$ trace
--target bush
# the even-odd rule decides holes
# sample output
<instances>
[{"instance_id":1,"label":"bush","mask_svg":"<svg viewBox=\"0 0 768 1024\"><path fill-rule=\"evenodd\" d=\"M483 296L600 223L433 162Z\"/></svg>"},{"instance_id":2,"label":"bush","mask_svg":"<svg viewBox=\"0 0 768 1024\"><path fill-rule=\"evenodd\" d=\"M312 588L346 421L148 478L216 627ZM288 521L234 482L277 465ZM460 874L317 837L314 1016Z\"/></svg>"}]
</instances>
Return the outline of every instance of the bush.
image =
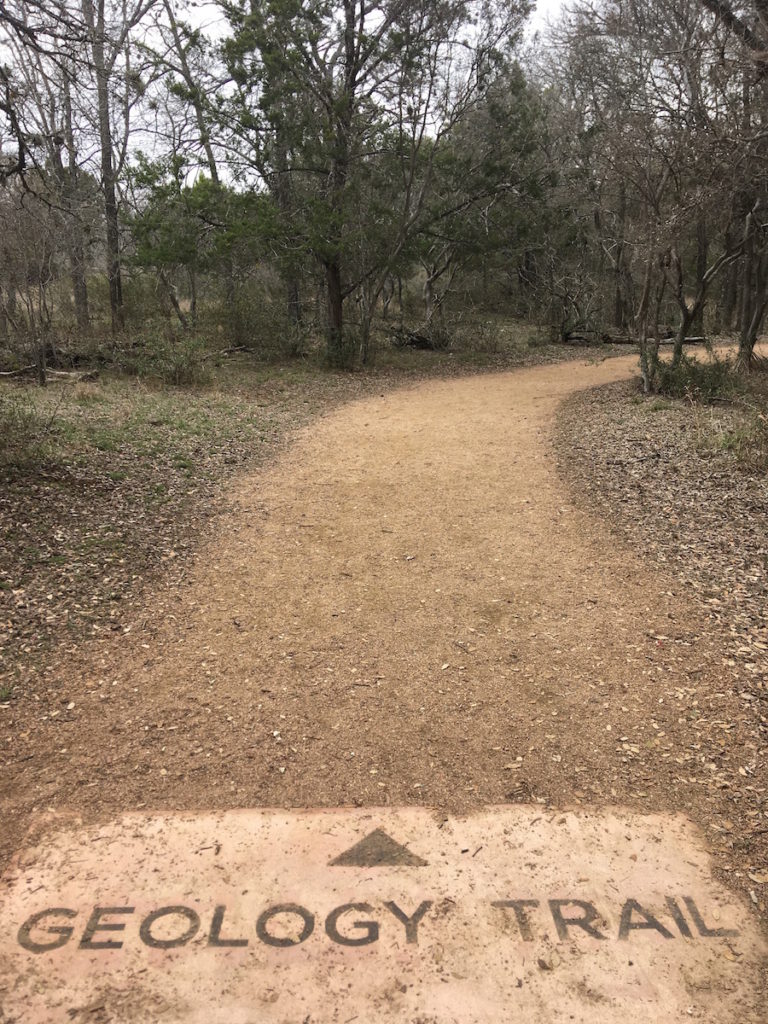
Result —
<instances>
[{"instance_id":1,"label":"bush","mask_svg":"<svg viewBox=\"0 0 768 1024\"><path fill-rule=\"evenodd\" d=\"M115 364L123 373L144 378L155 378L173 386L204 384L209 380L210 372L206 364L206 346L203 339L193 334L167 332L141 335L125 348L117 348L114 353Z\"/></svg>"},{"instance_id":2,"label":"bush","mask_svg":"<svg viewBox=\"0 0 768 1024\"><path fill-rule=\"evenodd\" d=\"M0 393L0 435L4 439L0 448L0 466L5 467L23 465L42 458L45 454L48 440L52 425L52 418L46 418L41 415L29 395L5 385Z\"/></svg>"},{"instance_id":3,"label":"bush","mask_svg":"<svg viewBox=\"0 0 768 1024\"><path fill-rule=\"evenodd\" d=\"M230 302L222 298L205 312L205 320L228 346L245 348L264 360L277 360L304 355L308 349L311 326L308 322L300 329L289 319L287 301L282 287L278 284L268 290L260 281L246 281L238 285L235 296ZM306 318L308 311L305 307L304 313Z\"/></svg>"},{"instance_id":4,"label":"bush","mask_svg":"<svg viewBox=\"0 0 768 1024\"><path fill-rule=\"evenodd\" d=\"M454 327L450 333L456 346L465 350L485 354L497 355L503 346L503 336L496 321L477 319Z\"/></svg>"},{"instance_id":5,"label":"bush","mask_svg":"<svg viewBox=\"0 0 768 1024\"><path fill-rule=\"evenodd\" d=\"M526 338L526 344L529 349L536 349L546 347L552 344L553 340L558 340L557 338L553 339L550 332L547 328L539 326L533 328L528 334Z\"/></svg>"},{"instance_id":6,"label":"bush","mask_svg":"<svg viewBox=\"0 0 768 1024\"><path fill-rule=\"evenodd\" d=\"M122 281L123 306L122 311L126 327L139 329L150 320L176 320L175 314L167 297L156 278L148 274L137 273L133 275L124 274ZM93 329L98 331L100 326L109 327L111 316L109 283L105 274L91 274L88 279L88 297Z\"/></svg>"},{"instance_id":7,"label":"bush","mask_svg":"<svg viewBox=\"0 0 768 1024\"><path fill-rule=\"evenodd\" d=\"M750 471L765 471L768 467L768 414L752 410L749 416L738 426L734 429L725 433L720 439L720 446L732 452L741 466Z\"/></svg>"},{"instance_id":8,"label":"bush","mask_svg":"<svg viewBox=\"0 0 768 1024\"><path fill-rule=\"evenodd\" d=\"M123 315L126 326L140 328L150 320L164 319L175 323L177 318L165 290L155 278L146 274L125 275L123 281ZM107 286L105 315L109 316L109 294Z\"/></svg>"},{"instance_id":9,"label":"bush","mask_svg":"<svg viewBox=\"0 0 768 1024\"><path fill-rule=\"evenodd\" d=\"M677 368L663 362L659 364L657 392L675 398L686 398L707 404L730 399L741 390L741 381L731 361L714 356L710 362L701 362L688 356L683 356Z\"/></svg>"}]
</instances>

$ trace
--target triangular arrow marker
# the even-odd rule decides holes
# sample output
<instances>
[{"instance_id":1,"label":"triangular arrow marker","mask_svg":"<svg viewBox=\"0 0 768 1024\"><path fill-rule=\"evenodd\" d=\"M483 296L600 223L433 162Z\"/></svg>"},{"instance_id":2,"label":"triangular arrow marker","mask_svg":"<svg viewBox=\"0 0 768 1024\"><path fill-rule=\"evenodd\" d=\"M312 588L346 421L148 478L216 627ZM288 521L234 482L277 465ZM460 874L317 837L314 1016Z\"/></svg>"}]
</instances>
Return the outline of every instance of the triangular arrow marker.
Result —
<instances>
[{"instance_id":1,"label":"triangular arrow marker","mask_svg":"<svg viewBox=\"0 0 768 1024\"><path fill-rule=\"evenodd\" d=\"M381 829L378 828L330 862L331 866L356 866L363 867L386 866L426 866L427 862L415 855L405 847L394 840Z\"/></svg>"}]
</instances>

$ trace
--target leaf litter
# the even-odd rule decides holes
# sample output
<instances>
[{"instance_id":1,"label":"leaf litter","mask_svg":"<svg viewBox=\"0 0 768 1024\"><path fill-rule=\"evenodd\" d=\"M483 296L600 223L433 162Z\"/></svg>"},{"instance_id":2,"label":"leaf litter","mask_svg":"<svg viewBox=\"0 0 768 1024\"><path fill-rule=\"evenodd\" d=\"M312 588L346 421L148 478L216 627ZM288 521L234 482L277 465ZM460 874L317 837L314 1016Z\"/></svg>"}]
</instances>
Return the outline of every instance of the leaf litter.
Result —
<instances>
[{"instance_id":1,"label":"leaf litter","mask_svg":"<svg viewBox=\"0 0 768 1024\"><path fill-rule=\"evenodd\" d=\"M737 407L703 407L689 401L641 397L635 381L607 384L572 396L560 409L554 433L560 468L577 500L597 516L649 565L669 578L671 586L702 611L721 649L721 690L738 710L730 715L713 713L720 695L701 693L697 686L679 688L680 713L687 721L697 758L709 771L708 787L723 792L739 813L738 825L728 819L709 822L710 831L726 855L721 863L746 888L753 903L765 914L768 893L751 891L745 882L768 879L768 472L741 459L728 439L738 434L743 416ZM649 634L657 645L684 644L695 650L699 639ZM723 770L726 755L735 760L737 773ZM687 676L695 684L698 674L694 668Z\"/></svg>"}]
</instances>

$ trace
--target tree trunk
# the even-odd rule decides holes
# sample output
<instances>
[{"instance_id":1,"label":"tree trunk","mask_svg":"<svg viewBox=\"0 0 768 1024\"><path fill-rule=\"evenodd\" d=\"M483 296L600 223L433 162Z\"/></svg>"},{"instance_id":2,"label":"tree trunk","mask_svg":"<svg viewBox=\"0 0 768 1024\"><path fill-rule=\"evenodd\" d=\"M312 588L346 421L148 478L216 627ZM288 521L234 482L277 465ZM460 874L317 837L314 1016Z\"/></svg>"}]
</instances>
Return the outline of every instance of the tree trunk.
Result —
<instances>
[{"instance_id":1,"label":"tree trunk","mask_svg":"<svg viewBox=\"0 0 768 1024\"><path fill-rule=\"evenodd\" d=\"M696 272L696 291L698 295L705 290L705 277L708 266L708 257L709 243L706 217L702 213L697 222L697 249ZM705 335L704 322L706 299L703 299L689 325L691 332L696 335Z\"/></svg>"},{"instance_id":2,"label":"tree trunk","mask_svg":"<svg viewBox=\"0 0 768 1024\"><path fill-rule=\"evenodd\" d=\"M47 360L46 341L42 330L36 332L35 343L35 360L37 381L40 387L46 388L47 384Z\"/></svg>"},{"instance_id":3,"label":"tree trunk","mask_svg":"<svg viewBox=\"0 0 768 1024\"><path fill-rule=\"evenodd\" d=\"M326 281L328 304L327 357L330 365L336 368L348 368L351 364L350 355L346 350L343 327L343 297L340 262L337 258L326 263Z\"/></svg>"},{"instance_id":4,"label":"tree trunk","mask_svg":"<svg viewBox=\"0 0 768 1024\"><path fill-rule=\"evenodd\" d=\"M432 271L427 270L423 288L423 297L425 313L425 318L428 324L431 322L435 311L435 298Z\"/></svg>"},{"instance_id":5,"label":"tree trunk","mask_svg":"<svg viewBox=\"0 0 768 1024\"><path fill-rule=\"evenodd\" d=\"M661 309L667 285L667 280L664 274L660 274L656 290L652 323L653 325L653 360L657 362L661 339L660 326L660 321Z\"/></svg>"},{"instance_id":6,"label":"tree trunk","mask_svg":"<svg viewBox=\"0 0 768 1024\"><path fill-rule=\"evenodd\" d=\"M395 288L395 281L393 276L388 275L381 290L381 314L384 321L388 320L388 313L389 307L394 296Z\"/></svg>"},{"instance_id":7,"label":"tree trunk","mask_svg":"<svg viewBox=\"0 0 768 1024\"><path fill-rule=\"evenodd\" d=\"M206 122L205 111L201 98L199 83L189 64L187 57L187 52L174 8L170 0L164 0L163 5L168 18L168 23L173 37L174 47L181 73L188 90L196 121L199 139L205 153L209 172L213 183L218 186L220 182L216 159L212 148L210 131Z\"/></svg>"},{"instance_id":8,"label":"tree trunk","mask_svg":"<svg viewBox=\"0 0 768 1024\"><path fill-rule=\"evenodd\" d=\"M188 275L190 290L190 319L193 325L196 323L197 315L197 274L193 267L188 267Z\"/></svg>"},{"instance_id":9,"label":"tree trunk","mask_svg":"<svg viewBox=\"0 0 768 1024\"><path fill-rule=\"evenodd\" d=\"M10 276L7 287L7 299L5 305L6 314L11 322L12 326L15 326L15 322L17 318L17 284L15 276Z\"/></svg>"},{"instance_id":10,"label":"tree trunk","mask_svg":"<svg viewBox=\"0 0 768 1024\"><path fill-rule=\"evenodd\" d=\"M741 321L737 367L744 372L750 372L754 361L754 348L764 320L768 306L768 253L763 246L758 246L757 232L759 228L754 211L750 211L746 223L744 247L745 257L743 276L743 292L741 312Z\"/></svg>"},{"instance_id":11,"label":"tree trunk","mask_svg":"<svg viewBox=\"0 0 768 1024\"><path fill-rule=\"evenodd\" d=\"M654 353L653 344L649 345L648 328L648 313L650 301L654 262L653 258L649 255L647 261L642 294L636 317L636 321L640 351L640 365L644 394L651 394L655 389L658 349Z\"/></svg>"},{"instance_id":12,"label":"tree trunk","mask_svg":"<svg viewBox=\"0 0 768 1024\"><path fill-rule=\"evenodd\" d=\"M87 286L84 271L84 250L82 244L78 244L78 240L73 237L69 255L70 276L73 292L74 307L76 320L78 328L81 333L87 333L90 328L90 321ZM73 235L77 234L73 230Z\"/></svg>"},{"instance_id":13,"label":"tree trunk","mask_svg":"<svg viewBox=\"0 0 768 1024\"><path fill-rule=\"evenodd\" d=\"M369 303L364 309L360 324L359 347L359 356L362 366L368 366L372 358L371 335L372 321L375 307L375 303Z\"/></svg>"},{"instance_id":14,"label":"tree trunk","mask_svg":"<svg viewBox=\"0 0 768 1024\"><path fill-rule=\"evenodd\" d=\"M7 307L2 294L2 288L0 285L0 342L7 343L9 339L9 320L7 311Z\"/></svg>"},{"instance_id":15,"label":"tree trunk","mask_svg":"<svg viewBox=\"0 0 768 1024\"><path fill-rule=\"evenodd\" d=\"M190 327L188 320L182 309L178 300L177 291L175 286L162 269L158 269L158 276L165 289L172 306L183 329L186 330Z\"/></svg>"},{"instance_id":16,"label":"tree trunk","mask_svg":"<svg viewBox=\"0 0 768 1024\"><path fill-rule=\"evenodd\" d=\"M302 324L302 320L303 316L299 282L297 274L293 273L287 276L286 284L288 309L289 319L294 330L300 331Z\"/></svg>"},{"instance_id":17,"label":"tree trunk","mask_svg":"<svg viewBox=\"0 0 768 1024\"><path fill-rule=\"evenodd\" d=\"M77 164L69 75L65 72L64 79L63 110L64 114L65 140L67 151L67 164L65 186L71 229L69 252L70 275L72 284L76 321L80 332L89 332L90 320L86 273L85 245L83 227L79 209L79 170Z\"/></svg>"},{"instance_id":18,"label":"tree trunk","mask_svg":"<svg viewBox=\"0 0 768 1024\"><path fill-rule=\"evenodd\" d=\"M617 250L614 271L614 301L613 320L615 328L622 330L627 327L626 310L626 303L622 287L624 279L624 257L626 209L626 188L624 182L620 183L618 214L618 229Z\"/></svg>"},{"instance_id":19,"label":"tree trunk","mask_svg":"<svg viewBox=\"0 0 768 1024\"><path fill-rule=\"evenodd\" d=\"M355 0L344 0L344 79L335 112L334 140L329 187L330 206L332 213L333 231L329 246L330 254L324 258L328 296L328 315L327 350L329 363L335 367L351 368L353 361L352 347L346 344L343 322L343 308L344 294L341 269L344 237L344 210L350 159L350 132L355 101L356 78L358 71L358 54L356 46L356 29L357 7Z\"/></svg>"},{"instance_id":20,"label":"tree trunk","mask_svg":"<svg viewBox=\"0 0 768 1024\"><path fill-rule=\"evenodd\" d=\"M672 368L677 369L681 363L683 355L683 346L691 323L704 299L703 280L702 275L702 288L699 292L694 307L690 308L687 303L684 285L684 276L682 260L676 250L673 247L671 261L676 271L676 279L674 283L675 298L680 312L679 324L673 347Z\"/></svg>"},{"instance_id":21,"label":"tree trunk","mask_svg":"<svg viewBox=\"0 0 768 1024\"><path fill-rule=\"evenodd\" d=\"M106 129L101 133L102 149L102 185L104 193L106 231L107 273L109 285L111 324L113 333L118 332L124 325L122 286L119 245L119 233L118 210L114 172L108 109L105 115ZM99 106L101 119L102 99L100 90Z\"/></svg>"},{"instance_id":22,"label":"tree trunk","mask_svg":"<svg viewBox=\"0 0 768 1024\"><path fill-rule=\"evenodd\" d=\"M734 261L726 270L723 280L717 317L719 330L730 331L734 325L734 319L737 306L737 298L739 275L739 261ZM736 234L735 228L736 224L736 210L734 202L734 211L729 222L724 235L723 247L725 251L731 250L734 246Z\"/></svg>"},{"instance_id":23,"label":"tree trunk","mask_svg":"<svg viewBox=\"0 0 768 1024\"><path fill-rule=\"evenodd\" d=\"M85 269L86 265L85 249L82 226L79 216L76 214L72 216L69 252L70 277L72 284L76 322L80 331L85 333L90 330L90 317L88 293Z\"/></svg>"},{"instance_id":24,"label":"tree trunk","mask_svg":"<svg viewBox=\"0 0 768 1024\"><path fill-rule=\"evenodd\" d=\"M741 299L739 315L739 348L737 358L737 364L740 369L747 371L751 368L752 356L752 347L749 343L750 329L753 317L753 305L754 289L753 284L755 257L755 227L753 211L750 211L746 216L743 245L744 259L741 277Z\"/></svg>"},{"instance_id":25,"label":"tree trunk","mask_svg":"<svg viewBox=\"0 0 768 1024\"><path fill-rule=\"evenodd\" d=\"M681 311L680 319L677 332L674 343L673 350L672 366L676 369L681 364L683 355L685 339L689 336L694 317L689 311Z\"/></svg>"},{"instance_id":26,"label":"tree trunk","mask_svg":"<svg viewBox=\"0 0 768 1024\"><path fill-rule=\"evenodd\" d=\"M195 117L198 135L205 154L207 167L213 184L218 188L222 185L216 159L212 145L211 134L206 118L206 112L197 78L189 63L183 36L171 0L164 0L163 5L166 12L180 71L187 87ZM225 282L225 296L228 310L235 319L235 332L237 343L241 343L242 326L239 322L241 318L236 308L236 295L235 270L231 253L226 253L222 260Z\"/></svg>"},{"instance_id":27,"label":"tree trunk","mask_svg":"<svg viewBox=\"0 0 768 1024\"><path fill-rule=\"evenodd\" d=\"M279 123L275 128L274 147L275 162L274 195L284 223L290 223L294 205L289 156L284 131ZM281 273L286 291L288 317L297 339L301 331L303 315L299 280L296 267L289 261L282 264Z\"/></svg>"},{"instance_id":28,"label":"tree trunk","mask_svg":"<svg viewBox=\"0 0 768 1024\"><path fill-rule=\"evenodd\" d=\"M105 49L106 43L105 0L98 0L95 9L93 0L83 0L83 13L91 38L91 53L97 88L97 104L100 152L101 186L104 203L106 236L107 273L110 301L111 325L114 334L124 326L122 287L120 260L118 208L112 134L109 87L110 71L107 66Z\"/></svg>"}]
</instances>

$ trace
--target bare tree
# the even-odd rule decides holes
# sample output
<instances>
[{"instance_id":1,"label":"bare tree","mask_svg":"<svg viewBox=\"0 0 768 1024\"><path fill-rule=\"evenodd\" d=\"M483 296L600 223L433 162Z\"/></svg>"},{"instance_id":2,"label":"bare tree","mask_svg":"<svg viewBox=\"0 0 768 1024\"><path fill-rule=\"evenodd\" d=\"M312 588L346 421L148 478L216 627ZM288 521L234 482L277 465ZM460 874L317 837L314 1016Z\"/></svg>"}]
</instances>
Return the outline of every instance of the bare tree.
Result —
<instances>
[{"instance_id":1,"label":"bare tree","mask_svg":"<svg viewBox=\"0 0 768 1024\"><path fill-rule=\"evenodd\" d=\"M135 0L133 4L121 3L107 7L108 0L81 0L82 19L87 31L88 60L96 83L96 121L100 151L100 171L105 220L107 270L112 330L116 333L123 325L123 305L118 197L118 182L127 152L131 103L130 93L133 73L131 61L131 35L157 0ZM121 146L115 145L113 112L117 74L122 80L123 137Z\"/></svg>"},{"instance_id":2,"label":"bare tree","mask_svg":"<svg viewBox=\"0 0 768 1024\"><path fill-rule=\"evenodd\" d=\"M559 102L558 143L577 170L565 171L564 200L573 208L574 193L582 199L581 231L588 243L582 252L603 296L603 322L623 320L640 345L642 375L647 391L655 387L662 317L676 316L673 367L682 361L685 340L693 332L704 335L707 296L718 276L743 256L745 239L731 228L732 197L745 178L744 149L734 129L733 113L740 94L734 87L739 78L718 59L723 43L720 31L698 0L655 0L641 5L633 0L607 0L599 4L576 4L557 41L557 65L550 65L548 79ZM564 142L567 119L572 124L573 143Z\"/></svg>"}]
</instances>

